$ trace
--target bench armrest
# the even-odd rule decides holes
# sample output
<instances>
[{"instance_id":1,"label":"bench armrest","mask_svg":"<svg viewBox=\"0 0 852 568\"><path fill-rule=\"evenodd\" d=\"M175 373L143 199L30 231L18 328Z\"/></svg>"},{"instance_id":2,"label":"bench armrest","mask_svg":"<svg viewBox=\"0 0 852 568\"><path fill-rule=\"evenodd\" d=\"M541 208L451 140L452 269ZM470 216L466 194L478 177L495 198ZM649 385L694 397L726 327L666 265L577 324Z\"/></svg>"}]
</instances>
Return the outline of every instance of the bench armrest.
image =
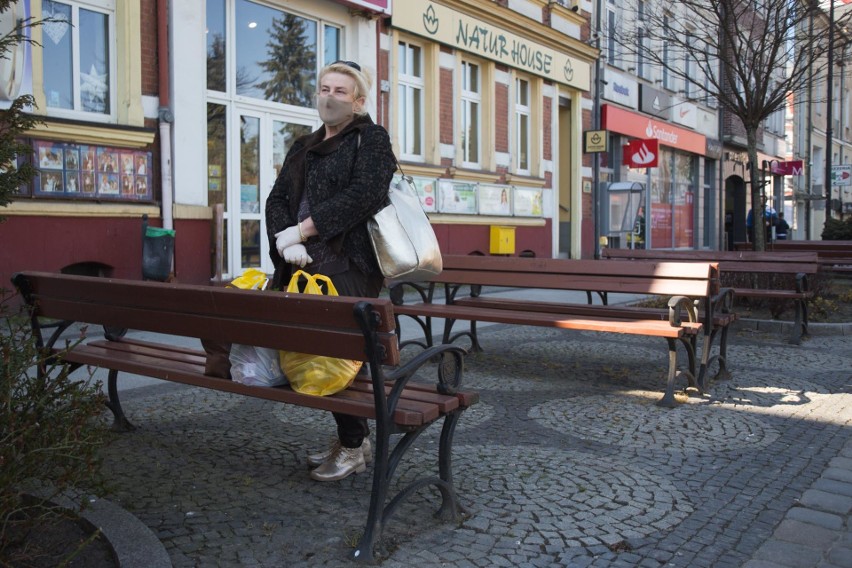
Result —
<instances>
[{"instance_id":1,"label":"bench armrest","mask_svg":"<svg viewBox=\"0 0 852 568\"><path fill-rule=\"evenodd\" d=\"M727 314L732 313L734 298L734 290L729 287L724 287L714 296L711 299L710 314L720 313Z\"/></svg>"},{"instance_id":2,"label":"bench armrest","mask_svg":"<svg viewBox=\"0 0 852 568\"><path fill-rule=\"evenodd\" d=\"M808 276L806 273L797 273L795 279L796 292L803 293L809 291L809 287Z\"/></svg>"},{"instance_id":3,"label":"bench armrest","mask_svg":"<svg viewBox=\"0 0 852 568\"><path fill-rule=\"evenodd\" d=\"M394 305L404 305L405 301L405 297L406 287L409 287L417 293L420 297L420 302L425 303L432 303L434 295L435 283L429 283L425 285L423 283L408 281L401 281L393 284L389 289L389 298Z\"/></svg>"},{"instance_id":4,"label":"bench armrest","mask_svg":"<svg viewBox=\"0 0 852 568\"><path fill-rule=\"evenodd\" d=\"M394 382L393 393L402 391L417 371L425 364L430 362L434 359L441 358L438 367L438 381L436 388L441 394L450 395L456 394L461 385L463 370L463 357L467 354L467 350L461 347L449 344L444 344L429 347L403 365L386 373L385 378L389 381Z\"/></svg>"},{"instance_id":5,"label":"bench armrest","mask_svg":"<svg viewBox=\"0 0 852 568\"><path fill-rule=\"evenodd\" d=\"M685 296L674 296L668 300L669 318L669 323L674 327L680 327L682 324L682 311L686 311L688 321L694 323L698 322L697 305L697 301Z\"/></svg>"}]
</instances>

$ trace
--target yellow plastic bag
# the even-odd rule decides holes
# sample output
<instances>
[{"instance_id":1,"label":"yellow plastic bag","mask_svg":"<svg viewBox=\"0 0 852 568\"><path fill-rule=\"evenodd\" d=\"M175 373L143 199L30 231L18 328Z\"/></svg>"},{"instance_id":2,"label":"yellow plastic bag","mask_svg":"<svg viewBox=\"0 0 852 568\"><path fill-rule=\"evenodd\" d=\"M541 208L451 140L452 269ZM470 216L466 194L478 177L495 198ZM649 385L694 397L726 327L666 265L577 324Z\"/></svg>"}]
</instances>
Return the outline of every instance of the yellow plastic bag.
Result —
<instances>
[{"instance_id":1,"label":"yellow plastic bag","mask_svg":"<svg viewBox=\"0 0 852 568\"><path fill-rule=\"evenodd\" d=\"M299 393L318 396L327 396L345 389L350 386L362 365L362 361L334 358L294 352L280 351L280 363L292 389ZM321 274L310 275L301 270L294 273L287 287L287 292L323 295L322 284L326 287L325 295L334 296L339 295L330 278ZM308 280L300 292L299 285L302 278Z\"/></svg>"},{"instance_id":2,"label":"yellow plastic bag","mask_svg":"<svg viewBox=\"0 0 852 568\"><path fill-rule=\"evenodd\" d=\"M231 285L241 289L260 290L264 290L268 282L268 277L263 271L253 268L248 268L242 275L231 281Z\"/></svg>"}]
</instances>

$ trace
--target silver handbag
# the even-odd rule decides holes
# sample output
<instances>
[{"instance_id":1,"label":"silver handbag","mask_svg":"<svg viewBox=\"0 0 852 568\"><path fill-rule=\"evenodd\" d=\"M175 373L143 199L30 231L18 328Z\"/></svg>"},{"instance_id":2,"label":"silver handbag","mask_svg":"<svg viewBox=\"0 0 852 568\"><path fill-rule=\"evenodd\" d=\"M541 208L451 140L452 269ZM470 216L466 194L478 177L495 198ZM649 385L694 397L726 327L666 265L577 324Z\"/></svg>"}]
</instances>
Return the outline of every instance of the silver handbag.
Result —
<instances>
[{"instance_id":1,"label":"silver handbag","mask_svg":"<svg viewBox=\"0 0 852 568\"><path fill-rule=\"evenodd\" d=\"M416 281L425 280L442 272L442 256L437 239L428 218L422 208L411 178L404 175L398 181L391 181L389 191L390 205L386 206L368 220L367 225L375 255L382 273L387 279Z\"/></svg>"}]
</instances>

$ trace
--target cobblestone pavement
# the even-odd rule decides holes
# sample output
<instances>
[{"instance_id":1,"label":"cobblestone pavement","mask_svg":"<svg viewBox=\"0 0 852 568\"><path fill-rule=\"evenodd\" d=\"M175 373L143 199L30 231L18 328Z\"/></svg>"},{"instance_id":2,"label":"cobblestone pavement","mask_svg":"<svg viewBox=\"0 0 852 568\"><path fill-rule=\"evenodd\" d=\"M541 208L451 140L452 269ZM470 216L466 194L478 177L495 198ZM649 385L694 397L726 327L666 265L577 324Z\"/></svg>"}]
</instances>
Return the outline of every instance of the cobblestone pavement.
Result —
<instances>
[{"instance_id":1,"label":"cobblestone pavement","mask_svg":"<svg viewBox=\"0 0 852 568\"><path fill-rule=\"evenodd\" d=\"M454 470L462 502L472 515L458 525L432 519L434 496L428 489L401 507L384 531L385 567L491 566L664 566L687 567L852 566L849 513L852 508L852 335L818 335L794 347L782 336L741 327L732 335L728 351L733 380L713 384L708 395L678 396L682 404L671 410L655 406L665 387L666 345L659 339L531 328L493 326L479 330L485 352L468 356L466 386L480 391L482 402L465 413L456 432ZM366 518L371 477L356 474L338 483L318 484L307 477L306 452L326 445L334 429L330 414L164 383L125 392L124 408L137 431L116 436L103 455L115 491L108 497L138 517L163 542L174 566L343 566ZM438 428L421 438L410 459L414 468L425 467L435 456Z\"/></svg>"}]
</instances>

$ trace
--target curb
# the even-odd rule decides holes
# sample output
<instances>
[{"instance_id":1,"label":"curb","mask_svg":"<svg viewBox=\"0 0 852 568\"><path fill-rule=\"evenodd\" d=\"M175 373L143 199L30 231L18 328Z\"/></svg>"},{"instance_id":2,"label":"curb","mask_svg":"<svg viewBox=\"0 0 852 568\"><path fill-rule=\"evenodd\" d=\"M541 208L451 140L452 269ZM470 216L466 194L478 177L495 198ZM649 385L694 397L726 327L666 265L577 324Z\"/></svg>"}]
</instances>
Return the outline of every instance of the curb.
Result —
<instances>
[{"instance_id":1,"label":"curb","mask_svg":"<svg viewBox=\"0 0 852 568\"><path fill-rule=\"evenodd\" d=\"M84 511L79 511L79 495L70 492L52 499L57 505L74 511L87 521L100 530L112 548L121 568L172 568L172 562L163 544L148 527L132 514L109 500L91 496L86 497L88 502Z\"/></svg>"},{"instance_id":2,"label":"curb","mask_svg":"<svg viewBox=\"0 0 852 568\"><path fill-rule=\"evenodd\" d=\"M793 323L788 321L772 320L764 320L745 318L740 318L733 326L734 329L750 329L768 333L777 333L787 335L791 334L793 330ZM813 336L818 335L852 335L852 323L814 323L812 322L808 324L809 334Z\"/></svg>"}]
</instances>

